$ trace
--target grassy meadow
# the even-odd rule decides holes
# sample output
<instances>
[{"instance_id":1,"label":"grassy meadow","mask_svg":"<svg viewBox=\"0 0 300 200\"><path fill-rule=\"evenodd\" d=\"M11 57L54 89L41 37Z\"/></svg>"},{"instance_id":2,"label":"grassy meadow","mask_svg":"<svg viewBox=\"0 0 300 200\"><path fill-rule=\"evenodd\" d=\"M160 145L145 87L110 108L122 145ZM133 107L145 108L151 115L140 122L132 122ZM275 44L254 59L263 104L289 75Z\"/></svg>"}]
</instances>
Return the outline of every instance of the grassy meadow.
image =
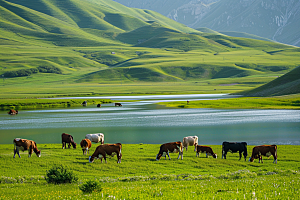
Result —
<instances>
[{"instance_id":1,"label":"grassy meadow","mask_svg":"<svg viewBox=\"0 0 300 200\"><path fill-rule=\"evenodd\" d=\"M186 102L188 101L165 102L157 103L163 105L167 107L190 108L215 108L238 109L300 109L300 94L295 95L290 95L271 97L243 97L227 99L210 100L192 101Z\"/></svg>"},{"instance_id":2,"label":"grassy meadow","mask_svg":"<svg viewBox=\"0 0 300 200\"><path fill-rule=\"evenodd\" d=\"M88 155L82 155L82 149L61 149L61 144L38 144L38 148L42 153L40 159L34 155L29 159L27 152L21 153L21 158L13 158L13 144L6 145L0 145L1 153L0 158L1 162L0 183L0 199L158 199L180 199L184 198L189 199L283 199L297 199L300 191L299 156L295 156L300 150L300 146L278 145L278 164L273 164L273 158L268 159L264 157L264 163L258 163L258 159L252 163L238 160L238 154L228 153L226 160L221 158L221 145L212 145L214 152L218 154L217 160L211 157L207 158L202 154L198 157L191 146L183 155L183 160L177 160L178 154L170 154L172 160L164 160L156 161L155 157L159 150L160 145L148 144L122 144L122 162L118 165L116 157L107 160L107 165L97 160L93 163L88 163ZM48 184L43 178L48 170L55 164L63 165L69 168L79 178L78 183L58 185ZM77 187L88 180L94 180L100 182L103 191L84 195ZM89 154L93 153L98 144L93 144ZM252 146L248 146L248 154L251 154Z\"/></svg>"}]
</instances>

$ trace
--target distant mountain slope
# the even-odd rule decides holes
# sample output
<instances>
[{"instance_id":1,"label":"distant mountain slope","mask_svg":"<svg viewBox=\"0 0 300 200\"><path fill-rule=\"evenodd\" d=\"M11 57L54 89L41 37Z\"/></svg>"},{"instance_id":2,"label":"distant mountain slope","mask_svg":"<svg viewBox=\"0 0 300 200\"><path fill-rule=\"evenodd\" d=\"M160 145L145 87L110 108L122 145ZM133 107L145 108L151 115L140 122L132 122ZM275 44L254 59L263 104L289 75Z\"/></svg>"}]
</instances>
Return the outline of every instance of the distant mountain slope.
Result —
<instances>
[{"instance_id":1,"label":"distant mountain slope","mask_svg":"<svg viewBox=\"0 0 300 200\"><path fill-rule=\"evenodd\" d=\"M298 67L284 75L264 85L253 90L242 93L243 95L248 96L276 96L300 93L300 67Z\"/></svg>"},{"instance_id":2,"label":"distant mountain slope","mask_svg":"<svg viewBox=\"0 0 300 200\"><path fill-rule=\"evenodd\" d=\"M151 9L160 13L174 20L193 28L206 27L219 32L233 32L244 32L283 43L298 46L300 46L300 0L279 0L275 1L257 0L248 0L244 1L232 0L173 0L175 1L167 0L114 0L127 6L145 9Z\"/></svg>"},{"instance_id":3,"label":"distant mountain slope","mask_svg":"<svg viewBox=\"0 0 300 200\"><path fill-rule=\"evenodd\" d=\"M7 43L19 42L19 44L35 43L34 40L38 40L47 44L53 44L61 46L91 46L113 44L120 43L110 36L116 33L120 33L134 30L140 27L146 26L151 22L155 21L172 29L182 32L194 32L196 31L155 12L151 11L129 8L110 0L70 0L66 1L56 0L0 0L0 30L1 35L0 42Z\"/></svg>"}]
</instances>

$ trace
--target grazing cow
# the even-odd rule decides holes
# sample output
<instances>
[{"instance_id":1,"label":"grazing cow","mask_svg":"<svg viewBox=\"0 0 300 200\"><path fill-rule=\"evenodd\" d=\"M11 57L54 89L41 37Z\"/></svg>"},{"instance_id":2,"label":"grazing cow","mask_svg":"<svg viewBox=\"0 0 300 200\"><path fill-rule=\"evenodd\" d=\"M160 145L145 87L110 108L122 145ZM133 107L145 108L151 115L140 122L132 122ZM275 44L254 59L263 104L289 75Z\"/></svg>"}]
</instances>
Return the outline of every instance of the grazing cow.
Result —
<instances>
[{"instance_id":1,"label":"grazing cow","mask_svg":"<svg viewBox=\"0 0 300 200\"><path fill-rule=\"evenodd\" d=\"M115 106L122 106L122 104L120 103L115 103Z\"/></svg>"},{"instance_id":2,"label":"grazing cow","mask_svg":"<svg viewBox=\"0 0 300 200\"><path fill-rule=\"evenodd\" d=\"M198 145L198 137L196 136L187 136L189 137L184 137L183 140L183 148L186 148L186 152L188 147L189 146L194 146ZM195 150L193 151L196 151L196 147Z\"/></svg>"},{"instance_id":3,"label":"grazing cow","mask_svg":"<svg viewBox=\"0 0 300 200\"><path fill-rule=\"evenodd\" d=\"M202 153L206 153L206 157L208 158L208 156L213 156L213 158L217 158L217 154L214 153L211 147L207 146L195 145L196 149L196 157L198 156L199 158L199 154Z\"/></svg>"},{"instance_id":4,"label":"grazing cow","mask_svg":"<svg viewBox=\"0 0 300 200\"><path fill-rule=\"evenodd\" d=\"M82 101L84 102L80 105L87 106L87 101Z\"/></svg>"},{"instance_id":5,"label":"grazing cow","mask_svg":"<svg viewBox=\"0 0 300 200\"><path fill-rule=\"evenodd\" d=\"M259 158L259 162L263 163L262 158L262 156L265 156L270 157L272 155L274 159L273 163L275 162L277 165L277 146L275 145L264 145L260 146L255 146L252 151L252 154L249 160L251 162L255 161L253 160Z\"/></svg>"},{"instance_id":6,"label":"grazing cow","mask_svg":"<svg viewBox=\"0 0 300 200\"><path fill-rule=\"evenodd\" d=\"M65 148L67 143L68 143L68 147L69 149L72 143L73 148L76 149L76 145L77 145L74 141L73 136L72 136L68 134L64 133L60 136L62 136L62 149L63 149Z\"/></svg>"},{"instance_id":7,"label":"grazing cow","mask_svg":"<svg viewBox=\"0 0 300 200\"><path fill-rule=\"evenodd\" d=\"M8 114L13 115L14 115L18 114L18 110L15 110L11 109L8 113Z\"/></svg>"},{"instance_id":8,"label":"grazing cow","mask_svg":"<svg viewBox=\"0 0 300 200\"><path fill-rule=\"evenodd\" d=\"M97 104L97 107L101 107L101 104Z\"/></svg>"},{"instance_id":9,"label":"grazing cow","mask_svg":"<svg viewBox=\"0 0 300 200\"><path fill-rule=\"evenodd\" d=\"M88 134L84 137L87 139L88 139L92 142L96 143L101 142L101 144L104 144L104 134L102 133L98 133L94 134Z\"/></svg>"},{"instance_id":10,"label":"grazing cow","mask_svg":"<svg viewBox=\"0 0 300 200\"><path fill-rule=\"evenodd\" d=\"M91 144L92 145L90 140L88 139L83 139L80 143L80 145L83 151L83 155L87 155L85 154L89 153L89 149L91 148Z\"/></svg>"},{"instance_id":11,"label":"grazing cow","mask_svg":"<svg viewBox=\"0 0 300 200\"><path fill-rule=\"evenodd\" d=\"M178 158L177 158L178 160L181 155L181 161L183 158L183 146L181 142L179 140L178 142L174 142L162 144L160 147L159 153L157 154L156 158L157 162L162 156L164 156L166 161L166 155L168 155L170 161L171 159L169 153L175 153L179 152Z\"/></svg>"},{"instance_id":12,"label":"grazing cow","mask_svg":"<svg viewBox=\"0 0 300 200\"><path fill-rule=\"evenodd\" d=\"M246 162L246 158L248 154L247 153L247 143L245 142L223 142L222 145L222 158L223 160L223 156L226 160L226 155L228 151L232 153L233 153L239 152L239 156L240 156L239 160L241 160L242 154L243 153L245 160Z\"/></svg>"},{"instance_id":13,"label":"grazing cow","mask_svg":"<svg viewBox=\"0 0 300 200\"><path fill-rule=\"evenodd\" d=\"M30 157L33 151L36 153L37 157L40 157L41 155L41 151L38 150L37 147L36 143L34 141L25 139L16 138L13 140L14 148L14 154L13 158L15 158L15 154L17 153L20 159L21 157L19 153L19 150L26 151L24 150L28 150L29 155L27 156Z\"/></svg>"},{"instance_id":14,"label":"grazing cow","mask_svg":"<svg viewBox=\"0 0 300 200\"><path fill-rule=\"evenodd\" d=\"M118 160L117 163L121 163L121 158L122 156L121 151L122 147L121 143L117 143L115 144L111 144L99 145L96 149L94 153L89 158L89 162L92 163L96 157L100 158L102 164L102 160L104 157L105 163L107 163L107 159L106 161L107 155L108 155L112 157L115 155L117 155Z\"/></svg>"}]
</instances>

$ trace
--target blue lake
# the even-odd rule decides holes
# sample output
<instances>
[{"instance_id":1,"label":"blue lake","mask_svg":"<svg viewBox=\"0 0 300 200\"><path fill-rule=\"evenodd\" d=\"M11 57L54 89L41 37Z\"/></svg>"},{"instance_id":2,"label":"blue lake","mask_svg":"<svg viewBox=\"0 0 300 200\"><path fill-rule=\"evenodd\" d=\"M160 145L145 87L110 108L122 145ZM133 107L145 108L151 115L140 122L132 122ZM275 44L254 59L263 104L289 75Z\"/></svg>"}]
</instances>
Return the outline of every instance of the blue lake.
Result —
<instances>
[{"instance_id":1,"label":"blue lake","mask_svg":"<svg viewBox=\"0 0 300 200\"><path fill-rule=\"evenodd\" d=\"M68 133L74 136L75 142L79 143L88 133L104 133L105 137L105 143L114 143L118 142L131 144L136 143L140 143L159 144L174 141L182 141L183 136L196 135L199 137L199 144L220 144L224 141L245 141L250 145L273 144L285 144L300 145L300 110L255 110L243 109L239 110L229 109L187 109L165 108L152 103L163 101L191 100L200 99L208 99L229 98L225 95L197 95L193 96L183 95L168 96L162 95L163 96L117 97L106 97L111 99L121 101L123 106L115 108L113 104L106 104L99 108L94 105L90 105L83 107L38 110L21 110L18 115L12 116L8 115L7 112L0 112L0 144L12 144L13 139L17 137L35 140L38 143L61 143L61 133ZM124 100L139 100L136 102L122 102ZM87 96L80 98L88 100Z\"/></svg>"}]
</instances>

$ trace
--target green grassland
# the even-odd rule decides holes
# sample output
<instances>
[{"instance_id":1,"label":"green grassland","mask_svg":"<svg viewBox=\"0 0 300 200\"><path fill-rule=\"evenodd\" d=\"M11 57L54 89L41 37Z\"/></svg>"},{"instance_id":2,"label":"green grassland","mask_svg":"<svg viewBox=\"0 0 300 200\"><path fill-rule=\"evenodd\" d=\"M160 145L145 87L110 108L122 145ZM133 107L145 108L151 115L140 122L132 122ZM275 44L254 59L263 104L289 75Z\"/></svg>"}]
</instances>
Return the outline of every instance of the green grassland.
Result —
<instances>
[{"instance_id":1,"label":"green grassland","mask_svg":"<svg viewBox=\"0 0 300 200\"><path fill-rule=\"evenodd\" d=\"M110 0L84 1L75 0L67 1L49 0L27 1L7 0L0 2L0 46L0 78L3 78L0 85L1 98L24 98L68 95L113 94L169 94L200 93L231 93L250 90L269 82L299 66L300 60L300 52L298 48L268 41L231 37L216 33L209 33L205 30L195 30L176 22L153 11L129 8ZM58 69L61 73L47 72L37 72L38 67L45 67ZM7 77L8 72L18 72L19 76ZM24 75L24 71L31 70L35 72ZM231 86L217 87L225 84L231 84Z\"/></svg>"},{"instance_id":2,"label":"green grassland","mask_svg":"<svg viewBox=\"0 0 300 200\"><path fill-rule=\"evenodd\" d=\"M298 94L296 95L279 96L273 97L244 97L227 99L209 100L193 101L189 101L189 103L186 101L171 102L167 102L157 103L160 105L164 105L167 107L190 108L215 108L238 109L300 109L300 95Z\"/></svg>"},{"instance_id":3,"label":"green grassland","mask_svg":"<svg viewBox=\"0 0 300 200\"><path fill-rule=\"evenodd\" d=\"M1 153L0 158L1 162L0 183L0 199L97 199L153 199L158 198L165 199L170 198L179 199L186 198L190 199L195 198L210 199L214 198L239 199L297 199L300 191L299 156L294 156L300 151L299 146L278 145L278 164L273 164L273 158L268 159L264 157L264 163L258 163L257 159L253 163L238 160L238 154L228 154L226 160L221 158L221 145L212 145L214 152L218 154L218 158L213 160L212 156L206 159L205 154L200 154L200 158L196 157L192 147L188 151L184 151L183 160L177 160L177 154L170 154L172 160L165 160L155 161L155 157L159 150L160 145L148 144L122 144L122 162L118 165L115 157L108 159L106 164L97 160L93 163L88 163L88 155L82 155L82 149L61 149L61 144L37 144L42 153L40 159L34 155L30 158L27 157L27 152L21 153L21 158L13 158L13 144L10 145L0 145ZM78 184L69 184L57 185L47 184L43 177L54 164L64 165L74 172L79 179ZM103 189L102 192L85 195L77 187L88 180L95 180L100 182ZM93 144L89 154L92 154L97 145ZM248 146L248 154L251 154L252 146Z\"/></svg>"}]
</instances>

